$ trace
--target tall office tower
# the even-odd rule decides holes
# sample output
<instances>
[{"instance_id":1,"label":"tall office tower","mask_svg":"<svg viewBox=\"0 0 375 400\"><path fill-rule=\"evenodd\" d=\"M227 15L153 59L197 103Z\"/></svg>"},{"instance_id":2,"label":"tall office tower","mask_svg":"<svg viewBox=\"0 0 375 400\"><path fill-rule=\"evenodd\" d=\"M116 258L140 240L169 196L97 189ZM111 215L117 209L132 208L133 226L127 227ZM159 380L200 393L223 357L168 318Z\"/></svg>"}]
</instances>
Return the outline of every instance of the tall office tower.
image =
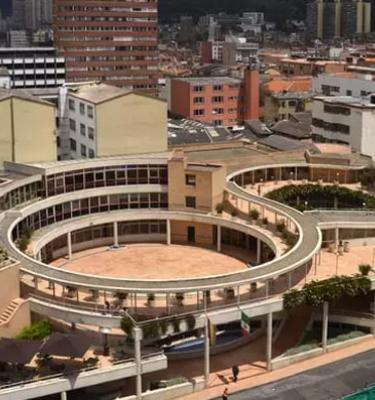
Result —
<instances>
[{"instance_id":1,"label":"tall office tower","mask_svg":"<svg viewBox=\"0 0 375 400\"><path fill-rule=\"evenodd\" d=\"M344 0L342 4L342 36L351 37L357 34L362 34L371 32L371 4L369 1L357 0Z\"/></svg>"},{"instance_id":2,"label":"tall office tower","mask_svg":"<svg viewBox=\"0 0 375 400\"><path fill-rule=\"evenodd\" d=\"M324 4L323 0L315 0L307 3L306 8L306 35L308 40L313 40L317 38L323 39L323 18Z\"/></svg>"},{"instance_id":3,"label":"tall office tower","mask_svg":"<svg viewBox=\"0 0 375 400\"><path fill-rule=\"evenodd\" d=\"M12 29L25 29L25 0L13 0L12 3L12 12L11 23Z\"/></svg>"},{"instance_id":4,"label":"tall office tower","mask_svg":"<svg viewBox=\"0 0 375 400\"><path fill-rule=\"evenodd\" d=\"M39 29L46 28L52 25L53 14L52 11L53 0L25 0L25 12L26 28L34 31Z\"/></svg>"},{"instance_id":5,"label":"tall office tower","mask_svg":"<svg viewBox=\"0 0 375 400\"><path fill-rule=\"evenodd\" d=\"M54 0L54 34L55 44L60 54L66 58L67 81L104 81L108 83L134 90L157 94L158 72L158 21L157 0L78 0Z\"/></svg>"},{"instance_id":6,"label":"tall office tower","mask_svg":"<svg viewBox=\"0 0 375 400\"><path fill-rule=\"evenodd\" d=\"M333 1L325 1L323 9L323 39L329 40L336 37L340 37L341 29L341 0L335 0Z\"/></svg>"}]
</instances>

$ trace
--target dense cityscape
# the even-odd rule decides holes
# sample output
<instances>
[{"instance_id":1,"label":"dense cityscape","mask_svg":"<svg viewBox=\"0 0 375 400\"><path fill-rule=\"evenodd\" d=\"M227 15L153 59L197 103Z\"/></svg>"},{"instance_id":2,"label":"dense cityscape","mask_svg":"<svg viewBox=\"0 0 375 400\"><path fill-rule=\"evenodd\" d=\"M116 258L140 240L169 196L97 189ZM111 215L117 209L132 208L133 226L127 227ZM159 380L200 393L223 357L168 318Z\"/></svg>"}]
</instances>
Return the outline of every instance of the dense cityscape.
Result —
<instances>
[{"instance_id":1,"label":"dense cityscape","mask_svg":"<svg viewBox=\"0 0 375 400\"><path fill-rule=\"evenodd\" d=\"M0 400L166 400L175 399L292 400L320 399L369 400L375 397L375 110L375 0L0 0Z\"/></svg>"}]
</instances>

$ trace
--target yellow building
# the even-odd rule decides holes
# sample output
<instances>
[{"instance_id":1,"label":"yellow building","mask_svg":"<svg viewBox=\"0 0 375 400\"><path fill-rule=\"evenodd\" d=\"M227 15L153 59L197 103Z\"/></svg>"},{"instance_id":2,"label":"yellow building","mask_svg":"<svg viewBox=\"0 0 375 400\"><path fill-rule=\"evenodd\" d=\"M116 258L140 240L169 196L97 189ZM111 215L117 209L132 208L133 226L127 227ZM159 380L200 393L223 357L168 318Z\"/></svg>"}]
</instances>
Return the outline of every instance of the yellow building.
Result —
<instances>
[{"instance_id":1,"label":"yellow building","mask_svg":"<svg viewBox=\"0 0 375 400\"><path fill-rule=\"evenodd\" d=\"M113 86L101 83L85 83L63 88L65 95L59 97L65 99L59 104L65 104L60 113L60 127L59 134L60 140L59 159L69 159L92 158L120 155L141 154L167 151L167 104L163 101L146 95L133 92Z\"/></svg>"},{"instance_id":2,"label":"yellow building","mask_svg":"<svg viewBox=\"0 0 375 400\"><path fill-rule=\"evenodd\" d=\"M0 89L0 119L1 123L0 134L0 164L5 161L24 162L34 162L38 161L43 162L54 161L57 159L56 138L55 109L53 104L28 95L16 93L12 91Z\"/></svg>"}]
</instances>

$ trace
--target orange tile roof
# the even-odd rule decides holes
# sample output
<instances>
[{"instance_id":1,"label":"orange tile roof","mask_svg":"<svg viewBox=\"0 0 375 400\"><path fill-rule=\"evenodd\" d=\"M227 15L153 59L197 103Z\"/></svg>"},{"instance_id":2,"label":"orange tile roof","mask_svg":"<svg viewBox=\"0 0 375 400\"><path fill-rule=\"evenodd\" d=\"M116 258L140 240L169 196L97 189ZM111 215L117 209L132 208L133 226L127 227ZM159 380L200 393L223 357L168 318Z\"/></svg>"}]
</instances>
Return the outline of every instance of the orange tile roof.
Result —
<instances>
[{"instance_id":1,"label":"orange tile roof","mask_svg":"<svg viewBox=\"0 0 375 400\"><path fill-rule=\"evenodd\" d=\"M266 83L264 89L269 92L277 93L286 91L287 92L306 92L312 90L312 78L292 79L280 79L276 78Z\"/></svg>"}]
</instances>

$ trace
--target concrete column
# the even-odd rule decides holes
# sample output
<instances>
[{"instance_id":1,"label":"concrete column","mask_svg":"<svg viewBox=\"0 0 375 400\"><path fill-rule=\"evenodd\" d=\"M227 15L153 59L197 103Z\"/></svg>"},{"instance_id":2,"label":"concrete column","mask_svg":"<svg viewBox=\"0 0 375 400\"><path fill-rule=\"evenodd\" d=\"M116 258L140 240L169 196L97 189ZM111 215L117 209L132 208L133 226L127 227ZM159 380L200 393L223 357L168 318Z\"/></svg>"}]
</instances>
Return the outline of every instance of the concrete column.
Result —
<instances>
[{"instance_id":1,"label":"concrete column","mask_svg":"<svg viewBox=\"0 0 375 400\"><path fill-rule=\"evenodd\" d=\"M134 327L133 330L134 348L134 352L136 367L136 398L140 400L142 397L142 364L141 349L142 331L139 327Z\"/></svg>"},{"instance_id":2,"label":"concrete column","mask_svg":"<svg viewBox=\"0 0 375 400\"><path fill-rule=\"evenodd\" d=\"M113 224L114 238L114 247L119 247L118 230L118 222L114 222Z\"/></svg>"},{"instance_id":3,"label":"concrete column","mask_svg":"<svg viewBox=\"0 0 375 400\"><path fill-rule=\"evenodd\" d=\"M257 245L256 258L256 262L258 266L261 262L261 240L259 239L257 239Z\"/></svg>"},{"instance_id":4,"label":"concrete column","mask_svg":"<svg viewBox=\"0 0 375 400\"><path fill-rule=\"evenodd\" d=\"M134 308L136 312L137 310L137 293L134 293Z\"/></svg>"},{"instance_id":5,"label":"concrete column","mask_svg":"<svg viewBox=\"0 0 375 400\"><path fill-rule=\"evenodd\" d=\"M221 226L218 225L217 228L217 252L221 252Z\"/></svg>"},{"instance_id":6,"label":"concrete column","mask_svg":"<svg viewBox=\"0 0 375 400\"><path fill-rule=\"evenodd\" d=\"M204 369L205 383L205 387L208 388L209 381L210 367L210 348L209 327L209 321L207 315L205 319L204 334Z\"/></svg>"},{"instance_id":7,"label":"concrete column","mask_svg":"<svg viewBox=\"0 0 375 400\"><path fill-rule=\"evenodd\" d=\"M315 271L314 273L316 276L317 272L317 268L318 258L318 254L319 253L315 254L314 259L314 265Z\"/></svg>"},{"instance_id":8,"label":"concrete column","mask_svg":"<svg viewBox=\"0 0 375 400\"><path fill-rule=\"evenodd\" d=\"M339 229L337 226L335 229L335 241L337 247L339 243Z\"/></svg>"},{"instance_id":9,"label":"concrete column","mask_svg":"<svg viewBox=\"0 0 375 400\"><path fill-rule=\"evenodd\" d=\"M240 296L240 286L237 286L237 305L241 304L240 303L240 299L241 301Z\"/></svg>"},{"instance_id":10,"label":"concrete column","mask_svg":"<svg viewBox=\"0 0 375 400\"><path fill-rule=\"evenodd\" d=\"M266 280L265 285L265 297L268 298L269 294L269 282L270 281Z\"/></svg>"},{"instance_id":11,"label":"concrete column","mask_svg":"<svg viewBox=\"0 0 375 400\"><path fill-rule=\"evenodd\" d=\"M275 211L275 225L277 225L278 221L278 215Z\"/></svg>"},{"instance_id":12,"label":"concrete column","mask_svg":"<svg viewBox=\"0 0 375 400\"><path fill-rule=\"evenodd\" d=\"M292 286L292 274L291 270L288 274L288 290L290 290Z\"/></svg>"},{"instance_id":13,"label":"concrete column","mask_svg":"<svg viewBox=\"0 0 375 400\"><path fill-rule=\"evenodd\" d=\"M267 370L270 371L272 370L272 336L273 338L272 329L272 312L267 314L267 349L266 353L267 365Z\"/></svg>"},{"instance_id":14,"label":"concrete column","mask_svg":"<svg viewBox=\"0 0 375 400\"><path fill-rule=\"evenodd\" d=\"M326 353L327 351L328 330L328 314L329 304L328 302L324 302L323 305L323 311L322 330L322 343L323 353Z\"/></svg>"},{"instance_id":15,"label":"concrete column","mask_svg":"<svg viewBox=\"0 0 375 400\"><path fill-rule=\"evenodd\" d=\"M60 399L63 400L67 400L67 392L61 392L60 395Z\"/></svg>"},{"instance_id":16,"label":"concrete column","mask_svg":"<svg viewBox=\"0 0 375 400\"><path fill-rule=\"evenodd\" d=\"M72 258L72 245L71 232L68 232L67 236L68 252L68 259L71 260Z\"/></svg>"},{"instance_id":17,"label":"concrete column","mask_svg":"<svg viewBox=\"0 0 375 400\"><path fill-rule=\"evenodd\" d=\"M170 295L168 292L166 295L166 311L168 315L170 311Z\"/></svg>"},{"instance_id":18,"label":"concrete column","mask_svg":"<svg viewBox=\"0 0 375 400\"><path fill-rule=\"evenodd\" d=\"M294 172L294 178L297 182L298 178L298 169L299 168L295 167Z\"/></svg>"},{"instance_id":19,"label":"concrete column","mask_svg":"<svg viewBox=\"0 0 375 400\"><path fill-rule=\"evenodd\" d=\"M34 285L35 289L38 289L38 284L39 278L36 276L34 276Z\"/></svg>"},{"instance_id":20,"label":"concrete column","mask_svg":"<svg viewBox=\"0 0 375 400\"><path fill-rule=\"evenodd\" d=\"M167 241L167 245L171 245L171 228L170 221L168 218L166 221L166 225Z\"/></svg>"},{"instance_id":21,"label":"concrete column","mask_svg":"<svg viewBox=\"0 0 375 400\"><path fill-rule=\"evenodd\" d=\"M41 252L40 250L37 254L37 260L41 262L42 260Z\"/></svg>"},{"instance_id":22,"label":"concrete column","mask_svg":"<svg viewBox=\"0 0 375 400\"><path fill-rule=\"evenodd\" d=\"M197 291L197 309L199 309L199 302L200 300L199 291Z\"/></svg>"},{"instance_id":23,"label":"concrete column","mask_svg":"<svg viewBox=\"0 0 375 400\"><path fill-rule=\"evenodd\" d=\"M52 284L52 289L53 297L57 296L56 295L56 289L54 281Z\"/></svg>"}]
</instances>

